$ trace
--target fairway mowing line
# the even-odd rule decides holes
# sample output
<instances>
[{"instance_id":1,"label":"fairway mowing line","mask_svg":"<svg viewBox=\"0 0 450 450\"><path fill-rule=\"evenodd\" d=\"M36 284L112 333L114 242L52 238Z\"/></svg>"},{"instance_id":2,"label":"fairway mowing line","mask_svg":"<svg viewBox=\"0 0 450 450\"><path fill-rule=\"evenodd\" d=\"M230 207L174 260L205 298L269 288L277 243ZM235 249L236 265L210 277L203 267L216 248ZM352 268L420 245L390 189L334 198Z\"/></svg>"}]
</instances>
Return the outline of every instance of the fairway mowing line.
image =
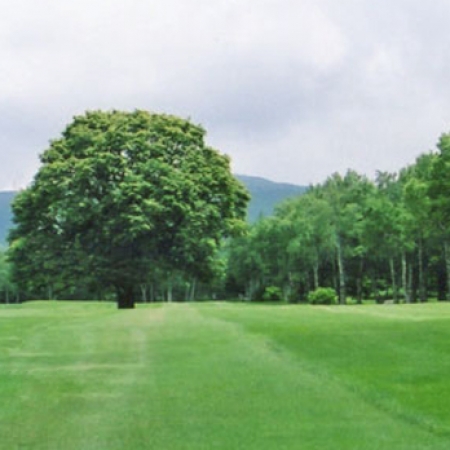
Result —
<instances>
[{"instance_id":1,"label":"fairway mowing line","mask_svg":"<svg viewBox=\"0 0 450 450\"><path fill-rule=\"evenodd\" d=\"M400 311L407 305L378 305L380 306L372 307L368 308L363 306L357 307L349 307L352 308L348 311L351 313L361 314L367 316L371 316L401 321L423 322L426 321L433 320L436 318L428 317L423 317L413 316L409 314L405 314L406 310ZM378 310L374 310L374 308L385 308L389 310L384 313ZM399 312L401 315L393 315L393 313Z\"/></svg>"},{"instance_id":2,"label":"fairway mowing line","mask_svg":"<svg viewBox=\"0 0 450 450\"><path fill-rule=\"evenodd\" d=\"M141 369L145 367L143 364L98 364L78 363L80 364L62 365L58 366L34 367L29 370L30 373L38 372L59 371L61 370L66 371L81 371L81 372L93 370L107 370L118 369L122 370L137 369Z\"/></svg>"},{"instance_id":3,"label":"fairway mowing line","mask_svg":"<svg viewBox=\"0 0 450 450\"><path fill-rule=\"evenodd\" d=\"M387 394L377 394L363 384L355 385L320 359L313 361L276 339L278 335L270 326L271 320L277 325L286 317L304 313L303 324L312 317L319 325L317 331L322 333L327 323L347 323L343 316L325 316L321 310L331 314L350 313L348 322L370 323L370 319L354 316L351 312L364 313L365 306L312 306L307 309L293 305L252 307L230 305L172 304L158 307L140 305L133 311L114 311L86 318L85 324L61 317L55 318L60 331L45 336L46 330L39 330L39 336L25 335L24 345L28 343L34 348L23 348L24 359L11 362L20 366L20 372L8 374L6 386L17 380L20 386L2 396L1 449L16 450L22 448L74 450L131 449L189 450L246 448L250 450L295 449L342 449L445 450L447 441L435 439L446 435L447 431L411 414ZM55 348L48 361L27 359L39 355L37 344L43 349ZM244 318L258 311L265 313L251 318L250 327ZM251 328L255 320L261 320L261 328ZM27 395L19 403L17 394ZM386 321L389 328L400 326ZM349 351L348 346L335 351ZM285 309L279 316L274 312ZM287 325L295 323L289 318Z\"/></svg>"},{"instance_id":4,"label":"fairway mowing line","mask_svg":"<svg viewBox=\"0 0 450 450\"><path fill-rule=\"evenodd\" d=\"M154 308L152 304L139 304L136 309L127 311L126 312L120 311L110 317L111 322L112 321L120 320L119 324L120 328L128 328L137 326L135 325L143 326L147 326L153 323L160 325L166 321L166 314L167 312L165 307Z\"/></svg>"},{"instance_id":5,"label":"fairway mowing line","mask_svg":"<svg viewBox=\"0 0 450 450\"><path fill-rule=\"evenodd\" d=\"M92 399L100 399L98 400L107 399L113 399L121 397L122 395L121 393L105 392L81 392L77 393L66 393L63 395L67 398L71 398Z\"/></svg>"},{"instance_id":6,"label":"fairway mowing line","mask_svg":"<svg viewBox=\"0 0 450 450\"><path fill-rule=\"evenodd\" d=\"M425 415L419 415L411 412L395 399L391 398L388 394L373 391L362 385L354 384L344 379L338 374L328 369L323 365L313 364L306 360L299 358L297 354L263 333L253 332L240 322L236 322L232 319L212 316L212 320L225 323L235 327L235 332L247 337L240 337L239 342L245 341L252 344L253 348L261 355L261 359L267 362L273 361L278 368L288 367L292 370L297 370L299 375L310 388L314 389L315 383L323 387L323 393L329 392L329 397L334 399L347 397L347 404L345 414L349 419L354 420L358 417L361 406L357 405L358 401L376 416L379 414L390 417L398 423L402 423L405 427L412 426L418 428L424 433L438 437L450 437L450 429L435 423ZM310 308L318 308L330 313L345 312L345 310L351 312L356 311L360 313L359 307L351 308L341 307L313 306ZM402 317L394 317L383 314L369 314L370 315L402 320ZM421 322L415 318L407 317L406 320Z\"/></svg>"},{"instance_id":7,"label":"fairway mowing line","mask_svg":"<svg viewBox=\"0 0 450 450\"><path fill-rule=\"evenodd\" d=\"M406 311L399 311L406 306L404 305L380 305L375 307L373 306L368 307L363 305L357 306L344 305L336 306L331 306L318 305L314 306L311 306L311 308L334 314L360 314L360 315L377 317L394 320L395 321L401 321L422 322L439 319L442 320L448 319L445 317L423 317L413 316L410 314L405 314ZM375 311L374 308L387 308L392 312L390 313L387 311L384 313L378 310ZM394 312L400 312L399 315L391 313Z\"/></svg>"},{"instance_id":8,"label":"fairway mowing line","mask_svg":"<svg viewBox=\"0 0 450 450\"><path fill-rule=\"evenodd\" d=\"M44 358L53 357L54 355L53 353L47 352L29 352L23 351L16 349L8 349L9 356L8 354L8 356L16 358L26 358L24 359L33 358Z\"/></svg>"}]
</instances>

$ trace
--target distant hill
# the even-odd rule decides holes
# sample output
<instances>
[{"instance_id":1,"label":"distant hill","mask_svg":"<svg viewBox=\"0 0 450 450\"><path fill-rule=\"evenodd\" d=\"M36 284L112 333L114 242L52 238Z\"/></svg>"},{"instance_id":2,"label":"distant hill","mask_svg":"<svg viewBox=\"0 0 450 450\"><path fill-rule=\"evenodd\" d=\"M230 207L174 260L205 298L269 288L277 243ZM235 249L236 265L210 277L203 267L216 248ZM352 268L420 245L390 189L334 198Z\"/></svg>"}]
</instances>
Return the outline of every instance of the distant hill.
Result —
<instances>
[{"instance_id":1,"label":"distant hill","mask_svg":"<svg viewBox=\"0 0 450 450\"><path fill-rule=\"evenodd\" d=\"M12 224L11 217L12 219L12 212L10 206L13 199L17 192L9 191L0 192L0 246L6 243L7 233Z\"/></svg>"},{"instance_id":2,"label":"distant hill","mask_svg":"<svg viewBox=\"0 0 450 450\"><path fill-rule=\"evenodd\" d=\"M244 175L235 175L247 188L251 195L251 199L248 210L248 218L250 223L255 222L260 216L269 216L273 214L275 206L285 199L305 193L308 188L304 186L297 185L286 183L273 182L264 178Z\"/></svg>"},{"instance_id":3,"label":"distant hill","mask_svg":"<svg viewBox=\"0 0 450 450\"><path fill-rule=\"evenodd\" d=\"M260 216L269 216L273 213L275 205L287 198L301 194L306 191L307 187L284 183L274 182L263 178L243 175L235 175L248 189L252 197L249 205L248 216L249 222L254 223ZM8 231L12 223L11 219L12 215L10 205L17 192L0 192L0 245L5 244Z\"/></svg>"}]
</instances>

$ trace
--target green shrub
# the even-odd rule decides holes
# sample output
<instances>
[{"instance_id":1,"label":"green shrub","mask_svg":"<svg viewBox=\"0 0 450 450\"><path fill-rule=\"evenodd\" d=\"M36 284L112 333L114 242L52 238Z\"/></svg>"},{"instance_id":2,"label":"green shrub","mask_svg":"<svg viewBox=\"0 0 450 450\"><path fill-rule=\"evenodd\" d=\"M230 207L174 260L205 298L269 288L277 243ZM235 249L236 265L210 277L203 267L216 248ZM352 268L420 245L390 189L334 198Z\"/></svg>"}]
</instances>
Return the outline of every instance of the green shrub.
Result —
<instances>
[{"instance_id":1,"label":"green shrub","mask_svg":"<svg viewBox=\"0 0 450 450\"><path fill-rule=\"evenodd\" d=\"M278 287L274 286L269 286L265 288L264 292L263 297L262 297L264 301L282 301L283 299L283 294L282 290Z\"/></svg>"},{"instance_id":2,"label":"green shrub","mask_svg":"<svg viewBox=\"0 0 450 450\"><path fill-rule=\"evenodd\" d=\"M336 291L332 288L324 288L320 287L313 291L308 294L308 301L310 304L323 305L328 305L337 304L338 300Z\"/></svg>"}]
</instances>

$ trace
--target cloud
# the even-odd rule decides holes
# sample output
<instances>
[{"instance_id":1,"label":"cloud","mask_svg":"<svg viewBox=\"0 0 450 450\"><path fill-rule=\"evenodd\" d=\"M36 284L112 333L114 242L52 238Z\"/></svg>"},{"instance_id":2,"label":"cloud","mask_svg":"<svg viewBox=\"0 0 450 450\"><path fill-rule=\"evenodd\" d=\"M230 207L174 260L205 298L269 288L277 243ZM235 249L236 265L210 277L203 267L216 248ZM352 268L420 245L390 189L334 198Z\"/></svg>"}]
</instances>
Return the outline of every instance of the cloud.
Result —
<instances>
[{"instance_id":1,"label":"cloud","mask_svg":"<svg viewBox=\"0 0 450 450\"><path fill-rule=\"evenodd\" d=\"M380 1L358 0L310 0L298 1L203 0L129 1L107 0L70 2L17 0L13 3L0 0L0 55L3 61L0 76L0 156L9 163L0 165L0 188L26 184L37 167L37 154L44 150L49 140L56 137L73 116L89 109L146 109L189 117L206 127L211 144L233 157L235 171L303 184L321 181L331 172L352 167L371 174L377 169L397 170L431 147L449 124L450 88L447 81L450 63L447 53L450 43L446 20L450 12L450 4L444 0L426 4L417 0Z\"/></svg>"}]
</instances>

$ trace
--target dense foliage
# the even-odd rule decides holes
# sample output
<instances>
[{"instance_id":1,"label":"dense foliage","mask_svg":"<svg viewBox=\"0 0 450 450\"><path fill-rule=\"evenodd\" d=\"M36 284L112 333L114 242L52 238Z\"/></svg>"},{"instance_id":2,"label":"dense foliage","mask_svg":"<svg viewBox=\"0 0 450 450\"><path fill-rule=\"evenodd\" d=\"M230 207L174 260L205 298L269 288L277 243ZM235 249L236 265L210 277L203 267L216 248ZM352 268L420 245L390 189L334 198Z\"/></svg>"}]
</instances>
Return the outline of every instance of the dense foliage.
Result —
<instances>
[{"instance_id":1,"label":"dense foliage","mask_svg":"<svg viewBox=\"0 0 450 450\"><path fill-rule=\"evenodd\" d=\"M179 118L140 111L129 113L116 111L106 112L96 111L77 117L41 156L42 165L31 186L16 197L13 204L15 226L10 235L10 259L13 263L13 279L19 280L25 295L56 297L103 297L107 293L115 292L120 307L132 307L139 285L143 291L156 278L165 282L170 300L174 279L183 278L190 288L197 281L211 280L222 267L217 257L221 240L240 231L244 225L248 195L245 189L230 173L230 159L204 144L205 131L201 127Z\"/></svg>"},{"instance_id":2,"label":"dense foliage","mask_svg":"<svg viewBox=\"0 0 450 450\"><path fill-rule=\"evenodd\" d=\"M0 298L45 298L118 299L121 306L132 306L138 296L142 301L229 298L265 301L309 301L312 293L328 287L338 294L338 303L361 302L365 299L410 303L431 298L450 299L450 134L444 134L439 140L437 151L421 155L413 164L395 173L378 172L374 181L350 169L345 175L333 174L322 183L310 187L307 192L280 203L272 216L260 219L246 227L243 220L249 197L247 191L230 173L228 159L204 144L204 130L183 119L137 111L133 113L109 112L92 112L76 118L42 156L42 166L31 186L14 200L15 227L10 236L9 262L3 259L0 277Z\"/></svg>"},{"instance_id":3,"label":"dense foliage","mask_svg":"<svg viewBox=\"0 0 450 450\"><path fill-rule=\"evenodd\" d=\"M0 303L8 303L17 301L17 290L12 280L12 268L11 263L7 259L5 250L0 249Z\"/></svg>"},{"instance_id":4,"label":"dense foliage","mask_svg":"<svg viewBox=\"0 0 450 450\"><path fill-rule=\"evenodd\" d=\"M230 244L228 267L228 287L250 299L259 299L266 286L277 286L282 290L286 301L307 301L310 292L322 287L330 287L338 292L340 304L345 304L350 300L360 303L369 297L379 302L389 299L398 302L425 301L429 298L450 299L450 205L448 197L450 185L450 135L442 135L438 145L438 152L421 155L414 164L396 173L378 172L375 181L350 170L343 176L334 173L323 183L311 187L306 194L286 201L279 205L274 216L259 221L249 229L247 236L236 239Z\"/></svg>"},{"instance_id":5,"label":"dense foliage","mask_svg":"<svg viewBox=\"0 0 450 450\"><path fill-rule=\"evenodd\" d=\"M337 303L337 298L336 291L332 288L320 287L315 290L310 292L308 295L308 303L315 305L332 305Z\"/></svg>"}]
</instances>

